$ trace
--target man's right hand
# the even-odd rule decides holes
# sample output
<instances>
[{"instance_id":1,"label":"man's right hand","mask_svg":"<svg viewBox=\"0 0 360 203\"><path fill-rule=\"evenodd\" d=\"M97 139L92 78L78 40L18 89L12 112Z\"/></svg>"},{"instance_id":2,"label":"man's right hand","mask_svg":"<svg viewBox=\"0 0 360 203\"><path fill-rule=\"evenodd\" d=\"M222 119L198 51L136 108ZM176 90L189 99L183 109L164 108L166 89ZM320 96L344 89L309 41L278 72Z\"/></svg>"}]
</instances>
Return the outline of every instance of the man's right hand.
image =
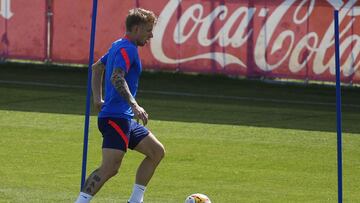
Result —
<instances>
[{"instance_id":1,"label":"man's right hand","mask_svg":"<svg viewBox=\"0 0 360 203\"><path fill-rule=\"evenodd\" d=\"M102 107L104 103L104 101L102 100L98 101L94 101L94 108L96 112L100 112Z\"/></svg>"},{"instance_id":2,"label":"man's right hand","mask_svg":"<svg viewBox=\"0 0 360 203\"><path fill-rule=\"evenodd\" d=\"M133 105L131 105L132 110L135 115L135 118L138 120L142 120L144 127L147 124L148 120L148 115L144 109L136 103Z\"/></svg>"}]
</instances>

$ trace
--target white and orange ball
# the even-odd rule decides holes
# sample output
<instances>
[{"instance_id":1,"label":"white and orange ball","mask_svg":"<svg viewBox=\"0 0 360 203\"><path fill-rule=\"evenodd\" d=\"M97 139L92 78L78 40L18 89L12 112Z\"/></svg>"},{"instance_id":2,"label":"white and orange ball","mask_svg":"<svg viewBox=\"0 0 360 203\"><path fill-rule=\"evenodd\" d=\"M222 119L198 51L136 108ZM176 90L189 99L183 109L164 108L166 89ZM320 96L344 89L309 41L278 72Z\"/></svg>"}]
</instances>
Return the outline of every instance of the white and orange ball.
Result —
<instances>
[{"instance_id":1,"label":"white and orange ball","mask_svg":"<svg viewBox=\"0 0 360 203\"><path fill-rule=\"evenodd\" d=\"M211 203L210 199L205 195L204 194L196 193L197 194L193 194L187 197L185 201L185 203Z\"/></svg>"}]
</instances>

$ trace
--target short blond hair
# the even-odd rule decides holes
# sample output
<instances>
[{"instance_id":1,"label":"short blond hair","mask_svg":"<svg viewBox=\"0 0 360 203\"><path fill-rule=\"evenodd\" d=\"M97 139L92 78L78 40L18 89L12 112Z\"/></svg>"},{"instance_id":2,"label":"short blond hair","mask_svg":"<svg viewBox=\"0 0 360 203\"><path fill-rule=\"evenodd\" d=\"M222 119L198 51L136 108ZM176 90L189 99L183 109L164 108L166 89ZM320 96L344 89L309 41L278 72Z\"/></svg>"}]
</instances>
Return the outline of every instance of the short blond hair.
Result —
<instances>
[{"instance_id":1,"label":"short blond hair","mask_svg":"<svg viewBox=\"0 0 360 203\"><path fill-rule=\"evenodd\" d=\"M157 20L157 16L152 11L141 8L136 8L129 10L129 13L126 19L126 29L127 31L131 31L132 27L135 25L146 24L148 23L155 24Z\"/></svg>"}]
</instances>

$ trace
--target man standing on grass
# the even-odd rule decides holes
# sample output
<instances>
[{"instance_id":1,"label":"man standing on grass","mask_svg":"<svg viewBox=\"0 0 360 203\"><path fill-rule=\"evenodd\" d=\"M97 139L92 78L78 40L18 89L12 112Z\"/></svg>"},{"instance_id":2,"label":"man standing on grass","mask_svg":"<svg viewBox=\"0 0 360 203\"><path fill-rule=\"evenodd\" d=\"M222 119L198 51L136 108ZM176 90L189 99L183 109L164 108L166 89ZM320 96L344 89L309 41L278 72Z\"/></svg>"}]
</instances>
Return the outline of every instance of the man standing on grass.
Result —
<instances>
[{"instance_id":1,"label":"man standing on grass","mask_svg":"<svg viewBox=\"0 0 360 203\"><path fill-rule=\"evenodd\" d=\"M138 151L146 156L140 165L137 171L136 178L132 193L128 201L130 203L139 203L143 202L143 197L146 187L150 180L156 168L164 156L165 151L163 146L149 130L144 127L148 121L148 115L144 109L139 105L135 99L138 86L138 82L142 69L137 47L143 46L153 37L152 33L153 27L156 22L157 18L153 12L139 8L135 8L130 10L126 20L126 35L122 38L114 42L106 54L92 66L92 87L94 104L96 109L100 111L98 118L98 127L103 136L102 153L102 163L100 167L91 173L81 191L76 203L88 203L91 199L100 189L105 182L117 174L119 168L122 160L128 148ZM102 100L102 80L105 69L105 101ZM142 120L143 125L133 120L134 115L138 119Z\"/></svg>"}]
</instances>

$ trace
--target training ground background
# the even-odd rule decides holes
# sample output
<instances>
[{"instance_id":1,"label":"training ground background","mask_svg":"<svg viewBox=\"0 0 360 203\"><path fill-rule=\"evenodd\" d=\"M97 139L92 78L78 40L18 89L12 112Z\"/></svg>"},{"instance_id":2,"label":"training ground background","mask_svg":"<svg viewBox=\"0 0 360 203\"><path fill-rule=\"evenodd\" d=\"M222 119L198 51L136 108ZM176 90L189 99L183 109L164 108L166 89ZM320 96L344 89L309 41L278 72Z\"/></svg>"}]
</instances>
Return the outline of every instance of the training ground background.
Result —
<instances>
[{"instance_id":1,"label":"training ground background","mask_svg":"<svg viewBox=\"0 0 360 203\"><path fill-rule=\"evenodd\" d=\"M148 187L145 198L147 203L182 203L187 195L198 192L207 194L215 203L270 202L278 203L289 202L337 202L336 118L335 97L335 87L331 85L306 85L294 83L273 83L255 80L233 79L221 76L187 75L176 73L155 73L145 72L141 78L138 98L139 104L146 109L150 116L149 127L165 146L167 154ZM86 68L34 64L2 63L0 67L0 202L73 202L78 194L80 183L87 73ZM343 87L343 130L344 202L360 202L360 89L356 87ZM125 202L131 191L136 168L143 156L129 150L122 164L119 175L108 182L95 198L93 202ZM90 124L88 164L88 173L100 164L101 136L96 127L96 114L92 112Z\"/></svg>"}]
</instances>

